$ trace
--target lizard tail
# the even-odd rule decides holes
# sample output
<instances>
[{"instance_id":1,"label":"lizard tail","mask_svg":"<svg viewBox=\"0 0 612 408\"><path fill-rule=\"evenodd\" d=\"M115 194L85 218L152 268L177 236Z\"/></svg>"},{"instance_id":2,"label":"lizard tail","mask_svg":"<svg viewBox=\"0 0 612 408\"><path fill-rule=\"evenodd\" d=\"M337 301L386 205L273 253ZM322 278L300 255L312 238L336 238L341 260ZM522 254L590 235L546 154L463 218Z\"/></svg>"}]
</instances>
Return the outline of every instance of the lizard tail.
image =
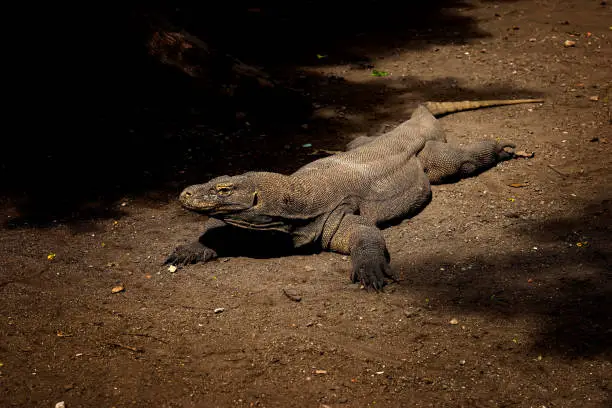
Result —
<instances>
[{"instance_id":1,"label":"lizard tail","mask_svg":"<svg viewBox=\"0 0 612 408\"><path fill-rule=\"evenodd\" d=\"M544 102L544 99L518 99L514 100L495 100L473 101L438 102L427 102L424 104L434 116L442 116L451 113L482 108L488 107L519 104Z\"/></svg>"}]
</instances>

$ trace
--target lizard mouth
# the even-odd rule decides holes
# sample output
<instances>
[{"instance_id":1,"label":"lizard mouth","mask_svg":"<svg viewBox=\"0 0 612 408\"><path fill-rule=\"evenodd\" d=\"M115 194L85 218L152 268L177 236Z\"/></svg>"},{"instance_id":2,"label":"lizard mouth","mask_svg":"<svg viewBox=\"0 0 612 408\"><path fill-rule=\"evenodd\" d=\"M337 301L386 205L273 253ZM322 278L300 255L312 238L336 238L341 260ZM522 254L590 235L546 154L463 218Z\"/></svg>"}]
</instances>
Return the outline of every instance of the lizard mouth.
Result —
<instances>
[{"instance_id":1,"label":"lizard mouth","mask_svg":"<svg viewBox=\"0 0 612 408\"><path fill-rule=\"evenodd\" d=\"M195 203L191 202L184 202L186 201L182 202L182 206L187 209L192 211L204 213L209 213L212 211L214 211L218 204L214 203L200 202Z\"/></svg>"},{"instance_id":2,"label":"lizard mouth","mask_svg":"<svg viewBox=\"0 0 612 408\"><path fill-rule=\"evenodd\" d=\"M183 207L191 211L202 214L211 216L237 213L245 210L244 206L238 205L230 205L217 202L205 201L200 201L196 202L190 201L185 201L181 203Z\"/></svg>"},{"instance_id":3,"label":"lizard mouth","mask_svg":"<svg viewBox=\"0 0 612 408\"><path fill-rule=\"evenodd\" d=\"M288 226L281 221L255 222L249 222L247 220L229 217L224 219L225 222L231 225L243 228L258 230L279 231L284 232L288 232Z\"/></svg>"}]
</instances>

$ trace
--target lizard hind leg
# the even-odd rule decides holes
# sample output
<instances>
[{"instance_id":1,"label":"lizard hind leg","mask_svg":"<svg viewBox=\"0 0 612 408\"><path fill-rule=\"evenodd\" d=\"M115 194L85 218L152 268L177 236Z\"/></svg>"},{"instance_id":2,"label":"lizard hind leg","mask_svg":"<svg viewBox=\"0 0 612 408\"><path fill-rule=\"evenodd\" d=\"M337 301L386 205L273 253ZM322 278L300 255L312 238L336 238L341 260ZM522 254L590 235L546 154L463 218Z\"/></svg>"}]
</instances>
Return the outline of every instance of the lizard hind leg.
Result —
<instances>
[{"instance_id":1,"label":"lizard hind leg","mask_svg":"<svg viewBox=\"0 0 612 408\"><path fill-rule=\"evenodd\" d=\"M489 140L469 144L465 146L456 146L436 141L428 141L423 149L417 156L432 185L455 181L465 178L474 176L493 167L500 162L511 159L514 155L513 151L507 151L506 147L514 149L515 145L509 142L500 142Z\"/></svg>"}]
</instances>

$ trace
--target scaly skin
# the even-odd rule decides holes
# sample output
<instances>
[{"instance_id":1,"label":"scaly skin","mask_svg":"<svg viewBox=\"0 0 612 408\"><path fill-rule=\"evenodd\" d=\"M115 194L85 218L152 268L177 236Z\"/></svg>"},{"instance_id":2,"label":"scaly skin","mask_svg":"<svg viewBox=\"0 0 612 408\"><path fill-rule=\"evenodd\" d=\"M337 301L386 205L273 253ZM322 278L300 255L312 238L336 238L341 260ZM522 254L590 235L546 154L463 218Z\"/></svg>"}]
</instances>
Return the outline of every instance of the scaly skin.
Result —
<instances>
[{"instance_id":1,"label":"scaly skin","mask_svg":"<svg viewBox=\"0 0 612 408\"><path fill-rule=\"evenodd\" d=\"M179 200L185 208L209 216L204 233L197 242L179 247L166 259L166 264L183 265L211 260L219 254L215 245L228 238L230 246L249 245L248 240L239 244L235 241L241 231L258 231L283 235L291 239L293 249L313 244L322 249L352 255L352 280L361 282L368 289L381 290L385 284L385 278L393 278L389 263L390 259L381 229L417 214L428 204L431 198L431 184L443 183L473 176L513 157L513 152L506 150L515 146L510 142L483 141L463 147L448 145L438 122L426 106L420 105L413 113L411 118L393 130L378 137L361 139L358 143L348 146L350 150L309 163L290 175L266 172L250 172L235 176L220 176L206 183L189 186L180 194ZM522 100L518 101L487 101L470 103L430 104L437 114L481 107L518 103L537 102L541 100ZM217 232L226 230L228 237L211 239Z\"/></svg>"}]
</instances>

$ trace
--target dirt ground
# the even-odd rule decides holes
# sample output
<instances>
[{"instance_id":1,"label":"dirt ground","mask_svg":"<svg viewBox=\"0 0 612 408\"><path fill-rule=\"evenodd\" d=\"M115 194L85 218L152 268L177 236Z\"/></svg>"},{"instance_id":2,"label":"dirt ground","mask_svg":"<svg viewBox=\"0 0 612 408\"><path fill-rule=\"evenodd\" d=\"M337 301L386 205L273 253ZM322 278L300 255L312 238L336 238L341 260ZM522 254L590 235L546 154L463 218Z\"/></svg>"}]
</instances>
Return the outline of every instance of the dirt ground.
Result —
<instances>
[{"instance_id":1,"label":"dirt ground","mask_svg":"<svg viewBox=\"0 0 612 408\"><path fill-rule=\"evenodd\" d=\"M32 179L21 177L1 199L0 262L0 407L52 407L61 400L70 407L612 407L612 264L612 131L609 99L612 95L612 12L605 0L441 2L435 12L400 33L384 36L364 25L329 44L312 42L312 50L296 45L291 51L313 61L302 63L292 58L292 69L271 64L268 70L302 93L314 109L310 117L262 119L249 111L230 112L232 127L220 128L190 119L163 138L154 140L136 129L128 159L120 147L100 143L100 156L67 156L35 175L44 193L20 192L18 184ZM385 231L393 267L403 278L379 294L367 292L348 281L350 258L335 253L303 254L270 258L234 257L191 266L172 273L160 265L176 245L198 238L203 219L180 208L175 197L184 186L218 175L265 169L287 173L362 134L376 134L406 119L410 108L420 101L505 98L542 97L547 102L458 113L441 119L451 141L470 141L486 138L509 139L536 157L506 162L477 177L434 188L433 201L421 214ZM61 214L50 203L76 188L70 177L87 177L95 166L97 179L106 181ZM135 152L148 148L159 167L140 160ZM284 295L289 288L301 295L299 303ZM142 188L119 185L131 176ZM32 208L54 208L41 216ZM126 290L111 293L120 282ZM266 8L249 12L265 16ZM402 19L394 12L392 25ZM373 69L389 75L372 76Z\"/></svg>"}]
</instances>

